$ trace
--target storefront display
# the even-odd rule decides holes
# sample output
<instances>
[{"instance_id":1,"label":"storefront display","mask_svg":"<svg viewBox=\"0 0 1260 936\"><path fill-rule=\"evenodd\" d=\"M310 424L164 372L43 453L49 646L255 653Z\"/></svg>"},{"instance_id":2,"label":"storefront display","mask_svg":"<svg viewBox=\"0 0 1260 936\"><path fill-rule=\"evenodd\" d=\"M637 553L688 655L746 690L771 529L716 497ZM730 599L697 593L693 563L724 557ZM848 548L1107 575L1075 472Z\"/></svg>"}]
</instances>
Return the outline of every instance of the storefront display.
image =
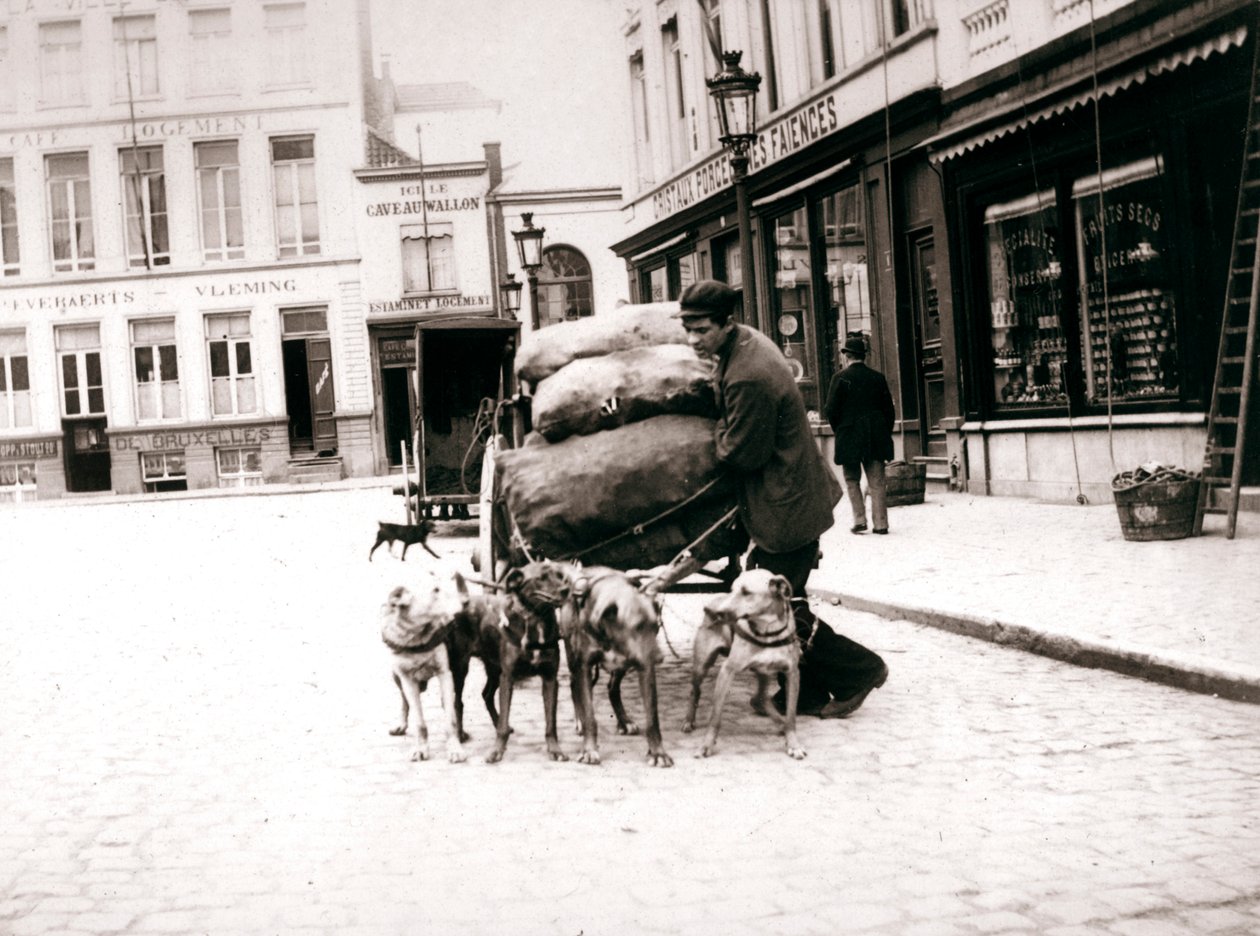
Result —
<instances>
[{"instance_id":1,"label":"storefront display","mask_svg":"<svg viewBox=\"0 0 1260 936\"><path fill-rule=\"evenodd\" d=\"M1166 227L1161 182L1163 159L1152 157L1104 172L1101 187L1097 175L1076 181L1073 188L1082 295L1087 296L1088 329L1081 338L1087 400L1091 403L1138 398L1177 398L1180 380L1177 359L1175 298L1168 284Z\"/></svg>"},{"instance_id":2,"label":"storefront display","mask_svg":"<svg viewBox=\"0 0 1260 936\"><path fill-rule=\"evenodd\" d=\"M859 332L869 340L871 333L871 306L864 217L859 186L855 184L823 197L818 203L826 252L826 280L828 285L829 321L835 323L830 338L834 346L828 351L834 356L839 344L849 335Z\"/></svg>"},{"instance_id":3,"label":"storefront display","mask_svg":"<svg viewBox=\"0 0 1260 936\"><path fill-rule=\"evenodd\" d=\"M988 292L993 362L994 400L997 407L1045 406L1067 403L1067 390L1063 371L1068 349L1061 318L1062 300L1060 249L1056 201L1053 192L1043 191L987 208L984 218L988 265Z\"/></svg>"},{"instance_id":4,"label":"storefront display","mask_svg":"<svg viewBox=\"0 0 1260 936\"><path fill-rule=\"evenodd\" d=\"M814 333L811 265L806 211L803 206L774 218L772 227L775 267L773 323L775 340L783 352L809 409L819 410L815 349L810 340Z\"/></svg>"}]
</instances>

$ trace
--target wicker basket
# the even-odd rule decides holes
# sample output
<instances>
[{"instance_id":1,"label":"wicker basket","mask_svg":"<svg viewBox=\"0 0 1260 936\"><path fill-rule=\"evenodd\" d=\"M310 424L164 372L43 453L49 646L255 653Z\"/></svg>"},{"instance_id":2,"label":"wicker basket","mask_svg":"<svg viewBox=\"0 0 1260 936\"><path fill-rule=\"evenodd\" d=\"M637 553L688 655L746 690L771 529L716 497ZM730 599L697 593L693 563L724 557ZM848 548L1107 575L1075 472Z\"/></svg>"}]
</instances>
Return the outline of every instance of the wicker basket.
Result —
<instances>
[{"instance_id":1,"label":"wicker basket","mask_svg":"<svg viewBox=\"0 0 1260 936\"><path fill-rule=\"evenodd\" d=\"M1174 540L1188 537L1192 534L1200 483L1198 476L1174 469L1161 468L1155 471L1124 472L1113 478L1112 489L1122 533L1126 540L1135 541Z\"/></svg>"}]
</instances>

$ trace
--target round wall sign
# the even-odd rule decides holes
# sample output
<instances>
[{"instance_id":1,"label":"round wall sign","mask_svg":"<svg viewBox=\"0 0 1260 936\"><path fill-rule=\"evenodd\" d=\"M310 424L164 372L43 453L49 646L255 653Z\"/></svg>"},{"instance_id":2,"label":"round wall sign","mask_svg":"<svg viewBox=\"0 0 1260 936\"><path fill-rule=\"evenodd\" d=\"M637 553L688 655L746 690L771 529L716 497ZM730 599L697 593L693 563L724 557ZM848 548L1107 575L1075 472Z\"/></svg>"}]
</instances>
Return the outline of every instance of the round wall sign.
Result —
<instances>
[{"instance_id":1,"label":"round wall sign","mask_svg":"<svg viewBox=\"0 0 1260 936\"><path fill-rule=\"evenodd\" d=\"M795 316L790 314L782 314L778 321L778 329L781 335L788 337L794 336L798 329L798 322Z\"/></svg>"}]
</instances>

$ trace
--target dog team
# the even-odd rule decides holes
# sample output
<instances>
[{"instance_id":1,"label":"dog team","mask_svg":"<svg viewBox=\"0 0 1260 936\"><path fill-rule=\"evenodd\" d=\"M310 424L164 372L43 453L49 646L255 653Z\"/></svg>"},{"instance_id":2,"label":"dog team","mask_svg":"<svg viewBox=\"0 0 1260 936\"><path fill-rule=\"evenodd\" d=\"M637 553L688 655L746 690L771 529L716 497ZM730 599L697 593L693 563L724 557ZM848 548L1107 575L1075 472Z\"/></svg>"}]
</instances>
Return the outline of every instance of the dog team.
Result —
<instances>
[{"instance_id":1,"label":"dog team","mask_svg":"<svg viewBox=\"0 0 1260 936\"><path fill-rule=\"evenodd\" d=\"M655 669L662 658L657 644L662 604L650 580L639 582L623 571L543 560L508 570L501 583L482 593L470 593L466 579L456 571L448 582L431 573L419 573L419 585L394 587L381 609L381 637L388 650L391 673L401 697L400 718L390 734L405 735L412 720L416 740L412 760L427 760L430 754L421 697L430 679L437 679L447 720L447 756L452 763L466 760L462 694L472 656L481 660L487 679L481 696L497 734L488 764L502 760L511 732L510 715L515 683L535 675L542 681L546 747L551 760L568 761L558 742L557 721L561 644L569 670L573 706L583 743L577 759L584 764L600 764L593 691L600 669L608 674L608 694L620 734L637 735L641 728L627 716L619 690L626 673L637 672L645 711L648 764L664 768L674 763L662 744ZM716 753L721 717L735 675L746 670L756 673L757 697L783 730L787 753L796 760L806 757L795 728L800 656L787 579L761 568L739 574L728 591L709 602L693 645L691 691L683 726L685 733L694 730L702 680L721 657L711 716L698 757ZM773 676L785 674L787 705L783 714L765 706Z\"/></svg>"}]
</instances>

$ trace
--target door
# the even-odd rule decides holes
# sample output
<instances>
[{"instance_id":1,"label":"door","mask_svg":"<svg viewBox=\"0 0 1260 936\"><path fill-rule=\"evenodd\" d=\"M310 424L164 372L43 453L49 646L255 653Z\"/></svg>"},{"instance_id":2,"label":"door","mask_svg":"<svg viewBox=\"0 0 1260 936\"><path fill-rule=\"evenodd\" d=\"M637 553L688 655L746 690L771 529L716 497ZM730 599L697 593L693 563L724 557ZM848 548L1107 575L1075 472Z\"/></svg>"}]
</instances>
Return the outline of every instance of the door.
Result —
<instances>
[{"instance_id":1,"label":"door","mask_svg":"<svg viewBox=\"0 0 1260 936\"><path fill-rule=\"evenodd\" d=\"M946 436L941 424L944 413L945 398L941 335L934 242L932 234L928 233L914 238L911 249L913 295L917 358L922 405L920 409L920 427L922 450L929 457L943 457L947 455Z\"/></svg>"},{"instance_id":2,"label":"door","mask_svg":"<svg viewBox=\"0 0 1260 936\"><path fill-rule=\"evenodd\" d=\"M65 453L67 480L67 490L74 492L91 492L111 490L111 459L104 418L63 421L64 441L63 449Z\"/></svg>"},{"instance_id":3,"label":"door","mask_svg":"<svg viewBox=\"0 0 1260 936\"><path fill-rule=\"evenodd\" d=\"M337 432L335 416L335 397L332 373L331 344L330 338L307 338L308 379L310 394L315 451L322 455L333 455L337 449Z\"/></svg>"},{"instance_id":4,"label":"door","mask_svg":"<svg viewBox=\"0 0 1260 936\"><path fill-rule=\"evenodd\" d=\"M409 466L414 459L412 434L415 408L414 393L414 368L405 367L381 367L381 380L385 445L390 467L402 466L402 449L406 448Z\"/></svg>"},{"instance_id":5,"label":"door","mask_svg":"<svg viewBox=\"0 0 1260 936\"><path fill-rule=\"evenodd\" d=\"M335 455L337 450L337 438L331 344L327 331L327 314L324 306L286 310L282 312L283 341L282 348L290 444L291 452L312 452L322 455Z\"/></svg>"}]
</instances>

